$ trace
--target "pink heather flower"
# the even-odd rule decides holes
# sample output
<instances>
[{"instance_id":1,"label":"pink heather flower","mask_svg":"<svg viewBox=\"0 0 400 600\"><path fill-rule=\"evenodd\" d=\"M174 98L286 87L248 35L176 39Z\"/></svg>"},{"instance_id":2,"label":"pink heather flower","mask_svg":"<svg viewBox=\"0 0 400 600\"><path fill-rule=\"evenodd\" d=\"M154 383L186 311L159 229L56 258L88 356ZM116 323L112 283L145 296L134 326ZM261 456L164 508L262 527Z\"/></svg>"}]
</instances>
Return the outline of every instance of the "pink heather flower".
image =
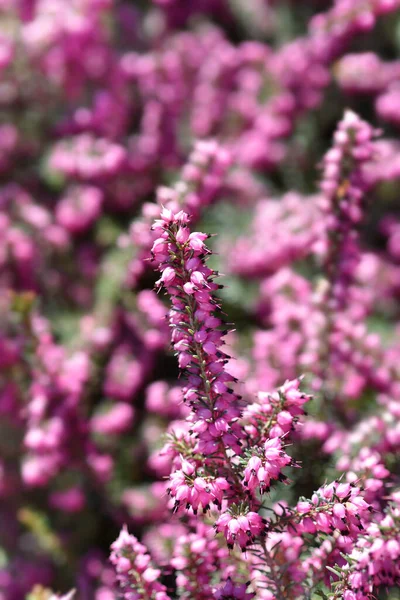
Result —
<instances>
[{"instance_id":1,"label":"pink heather flower","mask_svg":"<svg viewBox=\"0 0 400 600\"><path fill-rule=\"evenodd\" d=\"M347 483L342 483L334 482L321 488L317 492L313 494L311 501L302 501L297 504L296 511L299 516L300 526L300 530L311 532L318 531L328 534L336 529L343 535L354 539L365 529L371 507L362 497L360 488Z\"/></svg>"},{"instance_id":2,"label":"pink heather flower","mask_svg":"<svg viewBox=\"0 0 400 600\"><path fill-rule=\"evenodd\" d=\"M220 509L225 491L231 487L226 479L222 477L213 478L208 476L200 475L195 472L195 467L188 461L182 459L181 470L174 471L171 475L167 491L174 500L174 512L176 512L181 508L192 508L195 515L201 506L203 512L208 511L213 503Z\"/></svg>"},{"instance_id":3,"label":"pink heather flower","mask_svg":"<svg viewBox=\"0 0 400 600\"><path fill-rule=\"evenodd\" d=\"M258 456L252 456L249 460L244 470L244 484L251 494L258 488L261 494L269 491L271 480L282 479L285 477L281 475L281 470L286 466L292 462L292 459L286 454L282 448L282 441L278 438L273 438L266 441L264 445L264 451L262 455Z\"/></svg>"},{"instance_id":4,"label":"pink heather flower","mask_svg":"<svg viewBox=\"0 0 400 600\"><path fill-rule=\"evenodd\" d=\"M229 511L224 513L219 517L214 526L217 532L223 532L228 546L231 550L236 543L243 551L254 543L257 537L264 535L265 525L263 520L260 515L252 511L248 511L232 506Z\"/></svg>"},{"instance_id":5,"label":"pink heather flower","mask_svg":"<svg viewBox=\"0 0 400 600\"><path fill-rule=\"evenodd\" d=\"M348 561L341 569L339 578L336 584L336 589L342 593L343 597L359 599L360 598L367 599L372 597L374 591L381 587L388 587L397 586L400 576L400 571L398 559L399 554L398 529L395 524L399 516L398 511L393 505L389 505L383 513L367 525L365 533L361 534L348 552Z\"/></svg>"},{"instance_id":6,"label":"pink heather flower","mask_svg":"<svg viewBox=\"0 0 400 600\"><path fill-rule=\"evenodd\" d=\"M153 597L159 600L169 600L169 596L166 593L166 587L159 582L161 571L152 567L151 558L146 549L134 536L128 533L126 526L123 527L117 539L111 546L110 560L115 570L117 580L122 597L127 600L138 599L142 597Z\"/></svg>"},{"instance_id":7,"label":"pink heather flower","mask_svg":"<svg viewBox=\"0 0 400 600\"><path fill-rule=\"evenodd\" d=\"M302 407L306 402L310 400L310 396L301 391L300 388L301 378L296 380L287 381L279 388L278 392L283 398L284 404L290 412L290 409L294 410L296 408Z\"/></svg>"},{"instance_id":8,"label":"pink heather flower","mask_svg":"<svg viewBox=\"0 0 400 600\"><path fill-rule=\"evenodd\" d=\"M179 537L175 535L173 542L173 556L170 564L178 571L176 581L178 589L178 595L184 595L201 600L207 600L213 597L216 576L220 579L220 572L225 572L229 559L229 551L225 546L221 546L212 527L197 519L193 529L183 531Z\"/></svg>"},{"instance_id":9,"label":"pink heather flower","mask_svg":"<svg viewBox=\"0 0 400 600\"><path fill-rule=\"evenodd\" d=\"M243 419L245 423L245 430L253 437L259 435L260 423L263 423L263 427L264 435L273 438L281 437L295 431L299 421L299 417L304 414L303 405L310 400L311 397L300 390L301 378L296 380L288 381L276 391L271 393L263 392L258 392L258 401L245 407L243 411Z\"/></svg>"}]
</instances>

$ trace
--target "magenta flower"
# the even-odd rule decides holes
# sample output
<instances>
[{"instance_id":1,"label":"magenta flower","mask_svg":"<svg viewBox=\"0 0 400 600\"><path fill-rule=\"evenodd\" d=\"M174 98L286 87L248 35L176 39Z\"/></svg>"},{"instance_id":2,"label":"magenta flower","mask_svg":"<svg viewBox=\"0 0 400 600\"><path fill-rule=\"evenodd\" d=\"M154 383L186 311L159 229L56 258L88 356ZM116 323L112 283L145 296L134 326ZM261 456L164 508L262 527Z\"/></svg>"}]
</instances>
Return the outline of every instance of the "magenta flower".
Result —
<instances>
[{"instance_id":1,"label":"magenta flower","mask_svg":"<svg viewBox=\"0 0 400 600\"><path fill-rule=\"evenodd\" d=\"M248 510L244 507L234 505L230 507L229 511L224 513L219 517L214 526L217 532L221 532L224 534L228 547L232 549L236 543L243 551L253 544L258 537L264 535L265 528L265 524L261 516L257 513Z\"/></svg>"},{"instance_id":2,"label":"magenta flower","mask_svg":"<svg viewBox=\"0 0 400 600\"><path fill-rule=\"evenodd\" d=\"M174 513L181 508L192 508L196 515L200 506L205 513L213 504L221 508L224 492L230 488L230 485L226 479L222 477L213 478L196 474L195 467L185 460L182 460L182 469L174 472L170 477L169 486L167 490L170 496L175 499L174 508Z\"/></svg>"},{"instance_id":3,"label":"magenta flower","mask_svg":"<svg viewBox=\"0 0 400 600\"><path fill-rule=\"evenodd\" d=\"M112 543L111 550L110 561L114 566L120 590L123 598L127 600L139 600L147 597L156 600L168 600L169 597L166 592L166 587L159 582L160 574L160 570L153 567L150 556L145 548L134 536L129 534L125 526L121 531L116 541Z\"/></svg>"},{"instance_id":4,"label":"magenta flower","mask_svg":"<svg viewBox=\"0 0 400 600\"><path fill-rule=\"evenodd\" d=\"M262 453L253 456L248 460L247 465L244 470L244 484L252 495L258 489L261 494L269 491L271 480L281 479L285 479L281 472L284 467L292 463L292 459L284 452L280 438L272 438L265 442Z\"/></svg>"}]
</instances>

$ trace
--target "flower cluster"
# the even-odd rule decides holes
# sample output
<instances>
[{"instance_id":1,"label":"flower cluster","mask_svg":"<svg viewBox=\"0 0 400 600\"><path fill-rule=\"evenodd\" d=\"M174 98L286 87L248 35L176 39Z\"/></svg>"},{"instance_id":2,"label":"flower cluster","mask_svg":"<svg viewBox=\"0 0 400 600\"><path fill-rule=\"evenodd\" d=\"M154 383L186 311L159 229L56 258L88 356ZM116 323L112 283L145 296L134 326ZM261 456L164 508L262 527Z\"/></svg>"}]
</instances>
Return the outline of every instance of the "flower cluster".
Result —
<instances>
[{"instance_id":1,"label":"flower cluster","mask_svg":"<svg viewBox=\"0 0 400 600\"><path fill-rule=\"evenodd\" d=\"M268 432L269 438L282 438L287 439L289 433L295 431L297 426L299 426L299 419L304 413L303 405L310 400L310 396L304 393L300 388L300 379L295 380L287 381L276 391L272 393L260 391L256 402L247 405L243 411L243 418L246 424L245 428L249 435L254 439L262 433ZM276 447L280 449L281 444L278 439ZM270 448L274 443L271 439L268 443Z\"/></svg>"},{"instance_id":2,"label":"flower cluster","mask_svg":"<svg viewBox=\"0 0 400 600\"><path fill-rule=\"evenodd\" d=\"M261 494L269 491L271 480L279 479L281 481L285 479L281 472L282 468L291 463L291 459L282 448L282 444L280 438L273 438L265 442L261 455L254 454L248 461L244 471L244 484L250 493L254 493L255 490L259 490Z\"/></svg>"},{"instance_id":3,"label":"flower cluster","mask_svg":"<svg viewBox=\"0 0 400 600\"><path fill-rule=\"evenodd\" d=\"M148 597L157 600L168 600L169 596L167 595L165 586L158 581L160 576L160 571L152 566L150 556L145 547L134 536L130 535L125 528L120 533L118 538L111 546L112 551L110 559L115 569L120 588L124 598L133 600Z\"/></svg>"},{"instance_id":4,"label":"flower cluster","mask_svg":"<svg viewBox=\"0 0 400 600\"><path fill-rule=\"evenodd\" d=\"M210 509L211 503L221 508L224 491L231 487L225 478L219 477L213 479L207 476L196 476L195 467L187 461L183 460L181 470L175 471L171 476L167 492L175 499L174 509L175 513L181 506L192 507L195 515L200 505L205 513Z\"/></svg>"},{"instance_id":5,"label":"flower cluster","mask_svg":"<svg viewBox=\"0 0 400 600\"><path fill-rule=\"evenodd\" d=\"M215 530L224 534L228 547L232 549L236 544L243 550L252 545L258 537L265 533L265 525L263 520L260 515L241 506L232 505L229 511L222 514L215 523Z\"/></svg>"},{"instance_id":6,"label":"flower cluster","mask_svg":"<svg viewBox=\"0 0 400 600\"><path fill-rule=\"evenodd\" d=\"M346 563L339 571L332 598L342 597L346 600L366 600L371 597L375 589L397 587L400 580L399 560L400 555L399 532L399 523L398 494L398 490L390 496L391 504L386 514L379 518L379 522L370 524L365 532L365 536L361 537L353 549L346 557Z\"/></svg>"},{"instance_id":7,"label":"flower cluster","mask_svg":"<svg viewBox=\"0 0 400 600\"><path fill-rule=\"evenodd\" d=\"M300 519L300 531L328 533L336 529L344 536L351 536L356 537L360 531L364 531L365 527L364 519L371 507L367 504L362 496L360 489L347 483L343 483L333 482L317 491L313 496L310 501L300 501L296 506L295 510Z\"/></svg>"}]
</instances>

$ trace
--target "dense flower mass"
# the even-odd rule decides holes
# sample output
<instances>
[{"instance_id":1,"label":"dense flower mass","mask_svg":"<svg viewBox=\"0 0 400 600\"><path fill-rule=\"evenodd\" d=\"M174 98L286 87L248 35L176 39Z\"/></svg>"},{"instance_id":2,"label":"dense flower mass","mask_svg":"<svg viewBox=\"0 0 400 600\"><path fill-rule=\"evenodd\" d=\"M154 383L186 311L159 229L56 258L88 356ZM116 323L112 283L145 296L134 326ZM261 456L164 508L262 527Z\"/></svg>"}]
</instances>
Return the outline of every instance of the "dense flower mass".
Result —
<instances>
[{"instance_id":1,"label":"dense flower mass","mask_svg":"<svg viewBox=\"0 0 400 600\"><path fill-rule=\"evenodd\" d=\"M400 208L397 189L400 177L400 0L0 0L0 600L377 600L397 600L400 581Z\"/></svg>"}]
</instances>

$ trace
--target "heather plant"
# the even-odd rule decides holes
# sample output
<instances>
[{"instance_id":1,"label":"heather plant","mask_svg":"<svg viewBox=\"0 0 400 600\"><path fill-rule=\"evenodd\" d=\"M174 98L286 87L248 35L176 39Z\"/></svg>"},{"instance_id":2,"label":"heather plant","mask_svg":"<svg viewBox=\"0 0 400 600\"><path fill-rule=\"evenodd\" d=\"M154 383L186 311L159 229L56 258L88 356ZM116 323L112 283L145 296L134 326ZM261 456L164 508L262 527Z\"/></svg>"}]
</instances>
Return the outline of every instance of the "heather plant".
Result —
<instances>
[{"instance_id":1,"label":"heather plant","mask_svg":"<svg viewBox=\"0 0 400 600\"><path fill-rule=\"evenodd\" d=\"M396 0L141 0L0 0L0 600L354 600L397 599L400 586L400 370L399 366L400 226L397 186L400 177L399 106L400 1Z\"/></svg>"}]
</instances>

